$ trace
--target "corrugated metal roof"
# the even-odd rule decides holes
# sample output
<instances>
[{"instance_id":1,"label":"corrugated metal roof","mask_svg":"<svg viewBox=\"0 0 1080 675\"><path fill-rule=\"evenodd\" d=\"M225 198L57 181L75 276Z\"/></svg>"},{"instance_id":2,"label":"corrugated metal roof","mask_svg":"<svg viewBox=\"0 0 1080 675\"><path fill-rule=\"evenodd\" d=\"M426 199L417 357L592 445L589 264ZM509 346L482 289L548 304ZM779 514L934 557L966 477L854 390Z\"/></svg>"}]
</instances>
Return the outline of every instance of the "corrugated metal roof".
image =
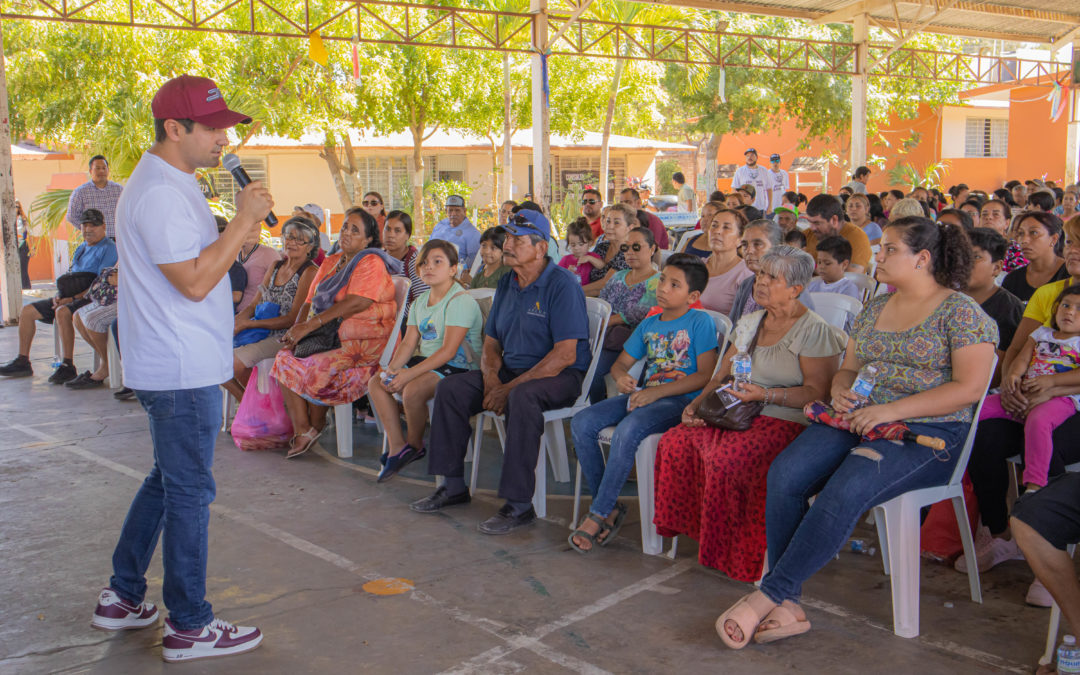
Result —
<instances>
[{"instance_id":1,"label":"corrugated metal roof","mask_svg":"<svg viewBox=\"0 0 1080 675\"><path fill-rule=\"evenodd\" d=\"M491 146L487 140L458 131L439 129L423 143L425 149L475 149L490 150ZM413 145L411 134L407 132L380 135L368 130L350 130L351 142L355 148L372 148L411 149ZM245 148L258 148L323 147L325 135L322 131L308 131L296 139L270 135L257 135L245 144ZM611 149L669 150L696 151L696 146L617 135L612 134L608 143ZM550 135L550 147L555 148L574 149L572 148L592 149L601 147L602 135L598 132L583 132L583 137L579 140L555 134ZM532 148L532 129L521 129L512 134L512 147Z\"/></svg>"},{"instance_id":2,"label":"corrugated metal roof","mask_svg":"<svg viewBox=\"0 0 1080 675\"><path fill-rule=\"evenodd\" d=\"M664 0L664 4L817 20L824 18L829 22L847 22L854 14L864 13L893 30L898 17L905 29L930 21L924 31L975 37L986 37L1009 40L1048 43L1071 39L1080 25L1080 0L996 0L992 2L978 0L834 0Z\"/></svg>"}]
</instances>

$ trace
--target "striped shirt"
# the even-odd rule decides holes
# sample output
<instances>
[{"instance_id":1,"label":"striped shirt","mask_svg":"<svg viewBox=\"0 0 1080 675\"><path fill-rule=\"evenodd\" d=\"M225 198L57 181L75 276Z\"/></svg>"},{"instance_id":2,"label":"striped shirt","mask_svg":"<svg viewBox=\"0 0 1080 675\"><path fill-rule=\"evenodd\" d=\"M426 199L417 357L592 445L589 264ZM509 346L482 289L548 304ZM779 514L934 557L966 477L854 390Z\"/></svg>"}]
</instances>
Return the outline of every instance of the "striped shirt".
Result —
<instances>
[{"instance_id":1,"label":"striped shirt","mask_svg":"<svg viewBox=\"0 0 1080 675\"><path fill-rule=\"evenodd\" d=\"M87 209L93 208L99 210L104 215L106 227L106 236L116 239L116 206L122 192L123 186L113 181L107 181L105 188L98 188L93 182L89 181L73 190L70 198L66 217L69 223L78 227L81 223L82 213Z\"/></svg>"}]
</instances>

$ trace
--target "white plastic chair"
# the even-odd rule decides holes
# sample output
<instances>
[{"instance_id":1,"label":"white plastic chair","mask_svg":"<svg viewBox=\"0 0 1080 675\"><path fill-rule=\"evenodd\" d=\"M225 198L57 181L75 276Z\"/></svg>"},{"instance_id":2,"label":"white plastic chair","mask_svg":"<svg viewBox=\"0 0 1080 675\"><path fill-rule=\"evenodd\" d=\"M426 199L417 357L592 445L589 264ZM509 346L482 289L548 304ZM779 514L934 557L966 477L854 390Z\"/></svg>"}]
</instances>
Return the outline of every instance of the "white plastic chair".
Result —
<instances>
[{"instance_id":1,"label":"white plastic chair","mask_svg":"<svg viewBox=\"0 0 1080 675\"><path fill-rule=\"evenodd\" d=\"M850 321L862 311L863 305L856 299L844 294L827 292L811 292L810 297L814 305L814 311L831 325L845 332L849 321Z\"/></svg>"},{"instance_id":2,"label":"white plastic chair","mask_svg":"<svg viewBox=\"0 0 1080 675\"><path fill-rule=\"evenodd\" d=\"M485 298L492 298L495 294L495 289L491 288L477 288L468 290L469 295L478 301Z\"/></svg>"},{"instance_id":3,"label":"white plastic chair","mask_svg":"<svg viewBox=\"0 0 1080 675\"><path fill-rule=\"evenodd\" d=\"M865 303L874 296L878 286L878 282L872 277L862 273L852 272L846 272L844 277L853 281L862 293L862 302Z\"/></svg>"},{"instance_id":4,"label":"white plastic chair","mask_svg":"<svg viewBox=\"0 0 1080 675\"><path fill-rule=\"evenodd\" d=\"M675 252L670 250L660 249L659 252L659 257L660 259L659 266L661 270L673 253Z\"/></svg>"},{"instance_id":5,"label":"white plastic chair","mask_svg":"<svg viewBox=\"0 0 1080 675\"><path fill-rule=\"evenodd\" d=\"M61 363L63 359L61 340L59 332L59 328L54 321L53 327L54 345L54 363ZM100 357L95 350L94 353L94 372L100 367ZM75 337L78 337L77 332Z\"/></svg>"},{"instance_id":6,"label":"white plastic chair","mask_svg":"<svg viewBox=\"0 0 1080 675\"><path fill-rule=\"evenodd\" d=\"M677 245L674 250L674 252L684 252L691 241L699 235L703 233L703 230L699 229L695 229L683 233L679 240Z\"/></svg>"},{"instance_id":7,"label":"white plastic chair","mask_svg":"<svg viewBox=\"0 0 1080 675\"><path fill-rule=\"evenodd\" d=\"M107 357L109 368L108 385L110 389L118 389L123 387L122 369L121 358L117 343L111 327L107 332Z\"/></svg>"},{"instance_id":8,"label":"white plastic chair","mask_svg":"<svg viewBox=\"0 0 1080 675\"><path fill-rule=\"evenodd\" d=\"M991 361L983 396L973 408L973 417L958 460L948 483L940 486L911 490L875 507L873 511L877 527L885 574L891 577L894 629L896 636L911 638L919 636L920 538L920 509L944 500L951 500L957 520L965 554L971 597L974 602L983 603L973 537L968 523L962 481L972 449L981 410L997 360L996 355Z\"/></svg>"},{"instance_id":9,"label":"white plastic chair","mask_svg":"<svg viewBox=\"0 0 1080 675\"><path fill-rule=\"evenodd\" d=\"M1037 662L1041 665L1048 665L1054 663L1057 645L1057 638L1060 628L1061 612L1060 607L1055 600L1052 604L1045 649L1044 653ZM1076 546L1074 543L1067 546L1067 552L1070 557L1074 557ZM1070 465L1080 467L1080 464Z\"/></svg>"},{"instance_id":10,"label":"white plastic chair","mask_svg":"<svg viewBox=\"0 0 1080 675\"><path fill-rule=\"evenodd\" d=\"M407 277L397 276L391 277L395 290L395 301L397 310L391 333L379 361L380 369L388 363L398 342L409 290L411 283ZM352 417L352 402L334 406L334 418L338 455L342 458L353 457Z\"/></svg>"},{"instance_id":11,"label":"white plastic chair","mask_svg":"<svg viewBox=\"0 0 1080 675\"><path fill-rule=\"evenodd\" d=\"M658 555L662 553L663 539L658 533L653 522L655 507L654 464L659 442L663 434L658 433L647 436L638 446L635 455L640 524L643 554ZM732 324L727 316L712 310L701 310L710 315L717 327L720 350L715 371L719 368L729 343ZM582 472L578 462L575 482L574 507L570 529L576 529L580 512ZM615 427L610 426L602 429L597 440L601 446L609 446Z\"/></svg>"},{"instance_id":12,"label":"white plastic chair","mask_svg":"<svg viewBox=\"0 0 1080 675\"><path fill-rule=\"evenodd\" d=\"M469 271L470 278L475 277L478 273L484 262L478 252L475 257L472 265Z\"/></svg>"},{"instance_id":13,"label":"white plastic chair","mask_svg":"<svg viewBox=\"0 0 1080 675\"><path fill-rule=\"evenodd\" d=\"M581 394L569 407L544 411L544 431L541 438L536 470L536 479L533 500L534 509L539 517L546 517L546 478L545 455L550 458L555 479L560 482L569 482L569 464L565 428L563 422L588 407L588 395L595 371L597 358L603 346L603 339L612 310L610 304L603 300L589 297L586 302L589 323L590 363L582 382ZM475 493L480 461L481 438L484 419L493 419L505 448L504 416L486 410L477 415L474 427L473 458L469 492Z\"/></svg>"}]
</instances>

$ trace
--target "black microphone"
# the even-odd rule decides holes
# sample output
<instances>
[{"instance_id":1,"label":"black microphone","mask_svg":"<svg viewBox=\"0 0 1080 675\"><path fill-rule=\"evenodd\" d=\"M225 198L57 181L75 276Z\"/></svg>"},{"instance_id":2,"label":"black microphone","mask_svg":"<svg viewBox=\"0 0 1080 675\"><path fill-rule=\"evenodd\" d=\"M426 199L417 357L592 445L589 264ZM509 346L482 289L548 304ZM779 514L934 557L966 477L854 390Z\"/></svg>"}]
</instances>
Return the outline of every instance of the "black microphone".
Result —
<instances>
[{"instance_id":1,"label":"black microphone","mask_svg":"<svg viewBox=\"0 0 1080 675\"><path fill-rule=\"evenodd\" d=\"M250 176L242 166L239 157L231 152L222 157L222 166L230 172L238 186L242 189L252 182ZM264 219L267 224L272 227L277 225L278 221L274 214L271 212Z\"/></svg>"}]
</instances>

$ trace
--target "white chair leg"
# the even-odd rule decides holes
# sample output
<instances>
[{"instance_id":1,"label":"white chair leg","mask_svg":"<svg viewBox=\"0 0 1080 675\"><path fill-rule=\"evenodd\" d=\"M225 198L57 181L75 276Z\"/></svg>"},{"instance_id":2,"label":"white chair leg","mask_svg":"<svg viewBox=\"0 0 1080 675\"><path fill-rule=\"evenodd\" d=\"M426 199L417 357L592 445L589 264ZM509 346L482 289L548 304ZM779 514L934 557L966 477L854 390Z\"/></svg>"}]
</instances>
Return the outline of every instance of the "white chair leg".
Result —
<instances>
[{"instance_id":1,"label":"white chair leg","mask_svg":"<svg viewBox=\"0 0 1080 675\"><path fill-rule=\"evenodd\" d=\"M563 420L555 420L545 423L544 428L545 445L550 459L555 480L561 482L566 482L570 480L569 472L567 447Z\"/></svg>"},{"instance_id":2,"label":"white chair leg","mask_svg":"<svg viewBox=\"0 0 1080 675\"><path fill-rule=\"evenodd\" d=\"M982 603L981 585L977 563L977 556L975 551L974 540L969 524L964 496L960 495L951 499L956 518L965 556L971 596L973 602Z\"/></svg>"},{"instance_id":3,"label":"white chair leg","mask_svg":"<svg viewBox=\"0 0 1080 675\"><path fill-rule=\"evenodd\" d=\"M353 456L352 415L352 403L337 405L333 407L337 447L338 456L341 458L348 458Z\"/></svg>"},{"instance_id":4,"label":"white chair leg","mask_svg":"<svg viewBox=\"0 0 1080 675\"><path fill-rule=\"evenodd\" d=\"M61 337L60 339L59 327L54 320L53 326L54 346L54 363L61 363L63 359L62 354Z\"/></svg>"},{"instance_id":5,"label":"white chair leg","mask_svg":"<svg viewBox=\"0 0 1080 675\"><path fill-rule=\"evenodd\" d=\"M636 452L636 461L639 513L643 553L651 555L658 555L662 553L663 547L663 538L659 535L653 522L655 503L654 468L655 457L659 440L659 435L655 434L641 441Z\"/></svg>"},{"instance_id":6,"label":"white chair leg","mask_svg":"<svg viewBox=\"0 0 1080 675\"><path fill-rule=\"evenodd\" d=\"M572 519L569 528L572 530L576 529L579 519L580 512L581 494L582 472L580 463L577 464L575 483L574 496L574 502Z\"/></svg>"},{"instance_id":7,"label":"white chair leg","mask_svg":"<svg viewBox=\"0 0 1080 675\"><path fill-rule=\"evenodd\" d=\"M919 593L920 576L919 513L917 508L908 508L903 496L887 502L884 506L889 551L894 624L894 632L898 637L913 638L919 635Z\"/></svg>"},{"instance_id":8,"label":"white chair leg","mask_svg":"<svg viewBox=\"0 0 1080 675\"><path fill-rule=\"evenodd\" d=\"M223 386L219 386L222 393L222 426L221 431L226 433L229 431L230 423L230 419L232 415L232 395Z\"/></svg>"},{"instance_id":9,"label":"white chair leg","mask_svg":"<svg viewBox=\"0 0 1080 675\"><path fill-rule=\"evenodd\" d=\"M477 488L478 480L479 460L483 434L484 421L490 418L482 413L477 416L474 427L472 445L472 463L469 488L470 494L474 495Z\"/></svg>"},{"instance_id":10,"label":"white chair leg","mask_svg":"<svg viewBox=\"0 0 1080 675\"><path fill-rule=\"evenodd\" d=\"M887 531L885 514L883 506L877 506L870 512L874 514L874 519L876 526L879 545L881 553L884 572L886 576L890 576L889 541Z\"/></svg>"},{"instance_id":11,"label":"white chair leg","mask_svg":"<svg viewBox=\"0 0 1080 675\"><path fill-rule=\"evenodd\" d=\"M1059 605L1055 602L1052 603L1047 636L1044 654L1039 658L1039 665L1048 665L1053 663L1056 655L1057 639L1060 627L1061 614ZM1067 551L1071 558L1075 551L1075 545L1068 545Z\"/></svg>"},{"instance_id":12,"label":"white chair leg","mask_svg":"<svg viewBox=\"0 0 1080 675\"><path fill-rule=\"evenodd\" d=\"M672 544L670 550L664 555L673 561L676 557L677 553L677 536L672 538Z\"/></svg>"},{"instance_id":13,"label":"white chair leg","mask_svg":"<svg viewBox=\"0 0 1080 675\"><path fill-rule=\"evenodd\" d=\"M547 470L544 443L543 438L540 445L535 473L536 476L533 499L533 505L538 518L542 518L546 517L546 476Z\"/></svg>"},{"instance_id":14,"label":"white chair leg","mask_svg":"<svg viewBox=\"0 0 1080 675\"><path fill-rule=\"evenodd\" d=\"M118 389L123 386L122 379L122 367L120 355L111 327L107 332L107 359L109 367L108 385L110 389Z\"/></svg>"}]
</instances>

